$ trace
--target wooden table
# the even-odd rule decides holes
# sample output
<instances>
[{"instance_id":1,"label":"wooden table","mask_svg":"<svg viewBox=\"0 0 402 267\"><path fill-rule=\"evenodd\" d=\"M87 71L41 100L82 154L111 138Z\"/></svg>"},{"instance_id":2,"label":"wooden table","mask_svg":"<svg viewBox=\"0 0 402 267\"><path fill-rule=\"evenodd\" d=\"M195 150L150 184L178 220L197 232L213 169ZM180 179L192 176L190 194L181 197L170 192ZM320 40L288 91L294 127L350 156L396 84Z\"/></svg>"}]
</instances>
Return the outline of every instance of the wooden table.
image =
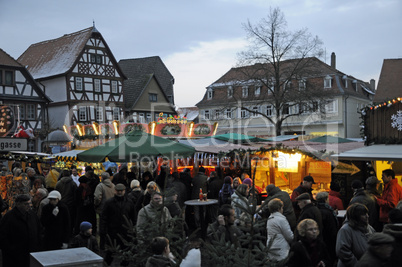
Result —
<instances>
[{"instance_id":1,"label":"wooden table","mask_svg":"<svg viewBox=\"0 0 402 267\"><path fill-rule=\"evenodd\" d=\"M205 221L204 212L204 207L209 205L218 204L218 200L216 199L209 199L205 201L201 201L197 199L193 199L195 200L189 200L184 202L185 205L194 206L200 206L199 212L201 229L201 237L205 240L207 232L207 226Z\"/></svg>"}]
</instances>

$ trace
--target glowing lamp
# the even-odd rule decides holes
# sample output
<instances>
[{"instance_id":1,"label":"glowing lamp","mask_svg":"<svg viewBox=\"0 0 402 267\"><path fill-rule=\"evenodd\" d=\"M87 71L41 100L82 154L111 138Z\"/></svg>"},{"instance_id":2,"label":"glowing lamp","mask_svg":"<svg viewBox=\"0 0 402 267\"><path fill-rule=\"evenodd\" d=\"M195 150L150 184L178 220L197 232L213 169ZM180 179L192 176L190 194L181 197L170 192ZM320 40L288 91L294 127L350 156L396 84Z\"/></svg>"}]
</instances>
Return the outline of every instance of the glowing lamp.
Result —
<instances>
[{"instance_id":1,"label":"glowing lamp","mask_svg":"<svg viewBox=\"0 0 402 267\"><path fill-rule=\"evenodd\" d=\"M118 135L119 134L119 130L120 122L116 120L114 120L113 123L113 127L115 135Z\"/></svg>"},{"instance_id":2,"label":"glowing lamp","mask_svg":"<svg viewBox=\"0 0 402 267\"><path fill-rule=\"evenodd\" d=\"M79 136L83 136L84 130L83 132L83 128L81 124L77 123L76 126Z\"/></svg>"},{"instance_id":3,"label":"glowing lamp","mask_svg":"<svg viewBox=\"0 0 402 267\"><path fill-rule=\"evenodd\" d=\"M99 135L100 130L99 129L99 124L97 122L93 122L92 125L92 127L96 135Z\"/></svg>"}]
</instances>

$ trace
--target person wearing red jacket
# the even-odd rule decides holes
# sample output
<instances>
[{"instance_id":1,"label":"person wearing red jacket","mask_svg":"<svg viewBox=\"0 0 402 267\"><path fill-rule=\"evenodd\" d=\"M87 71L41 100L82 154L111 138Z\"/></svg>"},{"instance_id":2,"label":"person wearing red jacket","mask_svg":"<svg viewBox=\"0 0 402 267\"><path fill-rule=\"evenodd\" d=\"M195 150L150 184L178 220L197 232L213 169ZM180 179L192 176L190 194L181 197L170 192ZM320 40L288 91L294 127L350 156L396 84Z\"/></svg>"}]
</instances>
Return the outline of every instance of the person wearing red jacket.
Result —
<instances>
[{"instance_id":1,"label":"person wearing red jacket","mask_svg":"<svg viewBox=\"0 0 402 267\"><path fill-rule=\"evenodd\" d=\"M342 201L340 192L340 188L339 184L335 183L331 183L330 187L329 196L329 205L335 210L344 210L344 206Z\"/></svg>"},{"instance_id":2,"label":"person wearing red jacket","mask_svg":"<svg viewBox=\"0 0 402 267\"><path fill-rule=\"evenodd\" d=\"M402 187L398 183L397 179L395 179L395 173L392 169L387 169L382 172L382 179L384 183L384 188L382 196L377 198L377 202L380 208L380 222L384 223L388 223L388 214L391 209L395 208L397 204L402 198Z\"/></svg>"}]
</instances>

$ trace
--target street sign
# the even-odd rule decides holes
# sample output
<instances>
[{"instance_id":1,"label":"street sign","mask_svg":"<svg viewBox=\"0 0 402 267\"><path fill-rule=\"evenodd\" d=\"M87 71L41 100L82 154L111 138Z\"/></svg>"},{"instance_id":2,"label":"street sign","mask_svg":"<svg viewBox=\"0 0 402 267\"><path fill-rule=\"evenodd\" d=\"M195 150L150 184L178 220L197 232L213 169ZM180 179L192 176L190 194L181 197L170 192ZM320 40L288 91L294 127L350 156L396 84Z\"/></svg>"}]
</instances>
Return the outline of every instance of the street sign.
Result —
<instances>
[{"instance_id":1,"label":"street sign","mask_svg":"<svg viewBox=\"0 0 402 267\"><path fill-rule=\"evenodd\" d=\"M0 150L1 152L6 151L27 151L28 147L28 139L24 138L16 138L0 137Z\"/></svg>"}]
</instances>

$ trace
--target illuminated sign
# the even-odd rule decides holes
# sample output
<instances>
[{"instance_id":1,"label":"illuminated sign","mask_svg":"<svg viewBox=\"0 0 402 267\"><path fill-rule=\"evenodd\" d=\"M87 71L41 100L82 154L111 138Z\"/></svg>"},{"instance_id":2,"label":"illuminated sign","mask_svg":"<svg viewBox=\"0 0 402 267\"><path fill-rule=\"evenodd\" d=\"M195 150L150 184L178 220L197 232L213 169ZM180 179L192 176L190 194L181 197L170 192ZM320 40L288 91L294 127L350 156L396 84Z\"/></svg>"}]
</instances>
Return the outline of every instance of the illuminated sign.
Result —
<instances>
[{"instance_id":1,"label":"illuminated sign","mask_svg":"<svg viewBox=\"0 0 402 267\"><path fill-rule=\"evenodd\" d=\"M14 119L15 121L14 113L13 109L11 107L7 106L0 106L0 136L7 136L7 135L12 129L14 125Z\"/></svg>"},{"instance_id":2,"label":"illuminated sign","mask_svg":"<svg viewBox=\"0 0 402 267\"><path fill-rule=\"evenodd\" d=\"M177 115L173 116L171 115L168 117L164 117L164 114L161 112L158 119L157 124L186 124L187 122L187 117L183 116L184 117L176 116Z\"/></svg>"},{"instance_id":3,"label":"illuminated sign","mask_svg":"<svg viewBox=\"0 0 402 267\"><path fill-rule=\"evenodd\" d=\"M2 138L4 137L0 138L0 150L3 151L27 151L27 145L28 143L26 138Z\"/></svg>"}]
</instances>

